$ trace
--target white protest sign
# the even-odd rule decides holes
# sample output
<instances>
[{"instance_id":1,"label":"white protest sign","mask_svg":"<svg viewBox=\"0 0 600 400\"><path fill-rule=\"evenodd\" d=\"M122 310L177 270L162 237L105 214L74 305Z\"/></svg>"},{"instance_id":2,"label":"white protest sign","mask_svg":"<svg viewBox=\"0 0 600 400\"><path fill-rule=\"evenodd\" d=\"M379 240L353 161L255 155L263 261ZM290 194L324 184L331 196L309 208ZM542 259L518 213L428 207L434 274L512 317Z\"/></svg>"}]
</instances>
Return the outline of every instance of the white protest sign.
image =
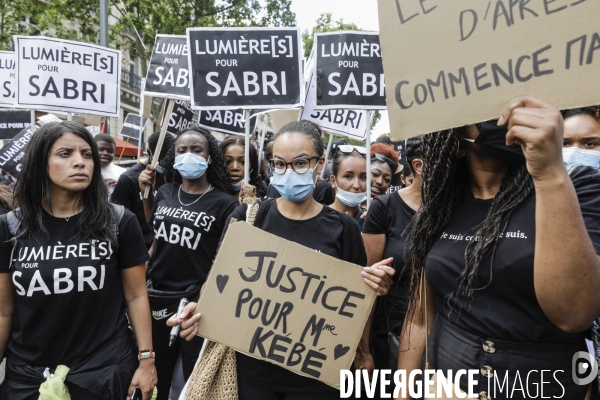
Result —
<instances>
[{"instance_id":1,"label":"white protest sign","mask_svg":"<svg viewBox=\"0 0 600 400\"><path fill-rule=\"evenodd\" d=\"M367 128L370 123L369 112L364 110L315 110L316 89L315 74L311 72L310 76L305 104L304 108L300 111L299 120L307 120L316 123L325 131L360 141L364 141L366 137Z\"/></svg>"},{"instance_id":2,"label":"white protest sign","mask_svg":"<svg viewBox=\"0 0 600 400\"><path fill-rule=\"evenodd\" d=\"M198 335L224 344L244 354L267 361L301 375L321 381L336 388L340 388L340 370L350 368L377 293L365 283L361 275L361 267L332 257L263 231L244 222L234 222L228 227L198 303L197 312L203 313L198 325Z\"/></svg>"},{"instance_id":3,"label":"white protest sign","mask_svg":"<svg viewBox=\"0 0 600 400\"><path fill-rule=\"evenodd\" d=\"M190 99L189 86L188 58L188 50L186 36L157 34L146 78L146 85L143 90L144 95L188 100Z\"/></svg>"},{"instance_id":4,"label":"white protest sign","mask_svg":"<svg viewBox=\"0 0 600 400\"><path fill-rule=\"evenodd\" d=\"M69 112L97 114L107 116L119 116L120 101L121 51L90 44L58 39L41 37L14 36L17 49L17 93L15 106L23 108L39 108Z\"/></svg>"},{"instance_id":5,"label":"white protest sign","mask_svg":"<svg viewBox=\"0 0 600 400\"><path fill-rule=\"evenodd\" d=\"M316 82L318 89L315 93L317 109L333 109L346 108L355 109L386 110L385 86L379 34L375 32L349 32L340 31L315 34L314 45L316 49L315 66L317 77Z\"/></svg>"},{"instance_id":6,"label":"white protest sign","mask_svg":"<svg viewBox=\"0 0 600 400\"><path fill-rule=\"evenodd\" d=\"M399 139L498 118L505 105L513 99L523 95L534 96L560 109L600 104L600 5L598 1L582 0L498 0L492 1L470 0L453 1L431 0L378 0L380 33L387 88L387 98L392 138Z\"/></svg>"},{"instance_id":7,"label":"white protest sign","mask_svg":"<svg viewBox=\"0 0 600 400\"><path fill-rule=\"evenodd\" d=\"M192 108L205 110L226 109L261 109L290 108L301 106L304 100L304 92L300 28L188 28L187 33L191 87Z\"/></svg>"},{"instance_id":8,"label":"white protest sign","mask_svg":"<svg viewBox=\"0 0 600 400\"><path fill-rule=\"evenodd\" d=\"M14 52L0 51L0 105L3 105L12 107L15 101L16 87L16 56Z\"/></svg>"}]
</instances>

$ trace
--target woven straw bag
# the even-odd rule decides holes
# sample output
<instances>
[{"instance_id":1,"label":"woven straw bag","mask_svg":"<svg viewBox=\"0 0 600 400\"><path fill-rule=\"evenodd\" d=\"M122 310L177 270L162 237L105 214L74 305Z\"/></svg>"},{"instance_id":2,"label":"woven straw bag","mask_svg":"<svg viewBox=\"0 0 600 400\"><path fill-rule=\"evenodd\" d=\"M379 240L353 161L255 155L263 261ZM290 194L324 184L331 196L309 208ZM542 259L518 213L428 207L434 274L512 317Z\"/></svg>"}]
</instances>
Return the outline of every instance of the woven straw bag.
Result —
<instances>
[{"instance_id":1,"label":"woven straw bag","mask_svg":"<svg viewBox=\"0 0 600 400\"><path fill-rule=\"evenodd\" d=\"M216 342L210 342L205 348L186 385L185 400L238 400L238 387L235 350ZM248 204L248 208L246 218L246 222L253 225L257 214L260 201L256 196L256 189L253 185L245 184L243 190L243 203Z\"/></svg>"}]
</instances>

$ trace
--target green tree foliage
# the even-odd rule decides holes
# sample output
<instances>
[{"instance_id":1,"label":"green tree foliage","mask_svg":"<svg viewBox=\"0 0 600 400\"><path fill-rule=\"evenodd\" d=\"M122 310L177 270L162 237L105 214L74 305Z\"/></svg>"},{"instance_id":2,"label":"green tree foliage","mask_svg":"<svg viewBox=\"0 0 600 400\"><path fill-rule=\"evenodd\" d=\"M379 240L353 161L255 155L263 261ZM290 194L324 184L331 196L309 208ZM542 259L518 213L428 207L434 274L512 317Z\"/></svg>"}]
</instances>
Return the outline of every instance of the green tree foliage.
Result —
<instances>
[{"instance_id":1,"label":"green tree foliage","mask_svg":"<svg viewBox=\"0 0 600 400\"><path fill-rule=\"evenodd\" d=\"M317 33L345 30L361 30L355 23L345 23L342 19L334 21L331 13L322 13L316 21L316 24L309 33L308 29L302 33L302 37L304 48L304 55L307 60L314 44L314 34Z\"/></svg>"}]
</instances>

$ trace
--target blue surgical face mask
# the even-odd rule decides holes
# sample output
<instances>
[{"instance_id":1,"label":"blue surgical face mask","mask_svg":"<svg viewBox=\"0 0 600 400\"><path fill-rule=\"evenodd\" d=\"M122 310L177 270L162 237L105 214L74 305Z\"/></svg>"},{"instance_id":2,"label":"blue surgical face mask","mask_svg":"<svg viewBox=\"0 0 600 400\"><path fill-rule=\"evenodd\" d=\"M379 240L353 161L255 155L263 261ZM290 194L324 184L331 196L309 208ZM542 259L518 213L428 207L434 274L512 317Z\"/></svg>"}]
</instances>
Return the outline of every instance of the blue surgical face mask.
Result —
<instances>
[{"instance_id":1,"label":"blue surgical face mask","mask_svg":"<svg viewBox=\"0 0 600 400\"><path fill-rule=\"evenodd\" d=\"M315 186L313 179L313 173L314 169L309 169L305 174L299 174L291 169L287 169L283 175L274 174L271 180L271 184L281 195L285 199L292 202L299 202L308 198L312 192Z\"/></svg>"},{"instance_id":2,"label":"blue surgical face mask","mask_svg":"<svg viewBox=\"0 0 600 400\"><path fill-rule=\"evenodd\" d=\"M176 156L175 163L172 167L178 170L182 177L188 179L196 179L201 177L206 171L208 167L208 163L205 158L196 154L190 153L189 152Z\"/></svg>"},{"instance_id":3,"label":"blue surgical face mask","mask_svg":"<svg viewBox=\"0 0 600 400\"><path fill-rule=\"evenodd\" d=\"M343 190L338 185L337 188L336 198L340 200L343 204L349 207L356 207L366 201L367 197L367 192L351 192ZM337 186L337 181L336 184Z\"/></svg>"},{"instance_id":4,"label":"blue surgical face mask","mask_svg":"<svg viewBox=\"0 0 600 400\"><path fill-rule=\"evenodd\" d=\"M563 159L566 164L579 164L594 167L592 168L600 169L600 152L593 150L586 150L575 147L571 147L567 148L563 148Z\"/></svg>"},{"instance_id":5,"label":"blue surgical face mask","mask_svg":"<svg viewBox=\"0 0 600 400\"><path fill-rule=\"evenodd\" d=\"M233 192L239 192L241 189L242 182L241 181L236 184L231 184L231 188Z\"/></svg>"}]
</instances>

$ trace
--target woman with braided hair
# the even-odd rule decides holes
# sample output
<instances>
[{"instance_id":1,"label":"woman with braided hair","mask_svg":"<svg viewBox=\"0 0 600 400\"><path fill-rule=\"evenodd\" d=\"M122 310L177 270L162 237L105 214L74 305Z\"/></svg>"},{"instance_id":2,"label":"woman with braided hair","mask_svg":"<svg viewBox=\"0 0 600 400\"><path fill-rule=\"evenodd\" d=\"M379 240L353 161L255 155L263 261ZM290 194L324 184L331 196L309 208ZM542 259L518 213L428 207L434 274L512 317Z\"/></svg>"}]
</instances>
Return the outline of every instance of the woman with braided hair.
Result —
<instances>
[{"instance_id":1,"label":"woman with braided hair","mask_svg":"<svg viewBox=\"0 0 600 400\"><path fill-rule=\"evenodd\" d=\"M537 397L542 389L545 397L584 399L589 387L573 383L574 355L586 351L585 339L593 320L600 312L600 174L591 168L579 166L568 172L562 160L563 121L559 111L537 99L523 96L508 103L499 120L427 135L424 141L422 181L423 202L411 225L406 264L411 267L410 302L401 338L398 368L409 371L422 368L424 352L428 353L428 368L456 374L460 370L479 370L475 385L469 386L466 374L456 380L461 390L475 392L482 399L524 398Z\"/></svg>"},{"instance_id":2,"label":"woman with braided hair","mask_svg":"<svg viewBox=\"0 0 600 400\"><path fill-rule=\"evenodd\" d=\"M144 199L144 207L149 225L154 231L155 236L149 270L148 288L152 313L152 324L157 362L158 386L158 399L167 399L177 358L181 355L184 376L187 381L191 373L201 348L203 340L199 336L188 342L176 340L170 344L170 329L166 324L167 318L176 311L182 297L195 302L199 295L199 289L206 279L215 257L219 241L225 228L227 219L239 203L231 194L231 185L229 175L222 152L215 138L206 129L194 127L181 131L163 164L168 182L159 188L154 199L151 191L148 199ZM155 169L149 164L139 178L140 188L143 194L146 185L155 185Z\"/></svg>"}]
</instances>

